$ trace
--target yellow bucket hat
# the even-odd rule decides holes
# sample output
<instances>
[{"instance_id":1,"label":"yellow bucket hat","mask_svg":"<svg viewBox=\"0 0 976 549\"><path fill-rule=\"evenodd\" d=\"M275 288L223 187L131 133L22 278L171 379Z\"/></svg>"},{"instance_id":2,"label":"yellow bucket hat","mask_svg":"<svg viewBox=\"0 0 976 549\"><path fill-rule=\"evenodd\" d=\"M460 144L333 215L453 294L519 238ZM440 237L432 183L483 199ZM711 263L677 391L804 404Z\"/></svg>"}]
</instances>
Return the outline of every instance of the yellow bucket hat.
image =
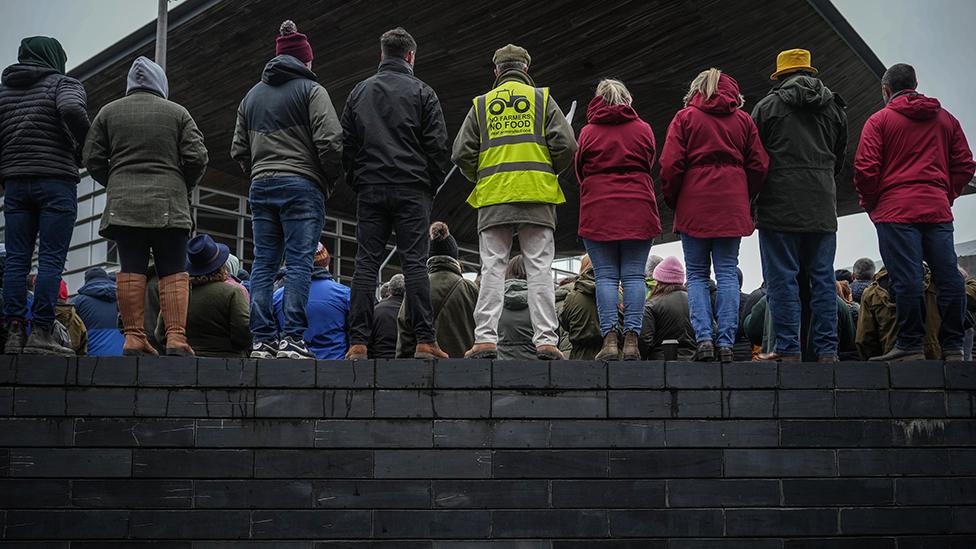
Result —
<instances>
[{"instance_id":1,"label":"yellow bucket hat","mask_svg":"<svg viewBox=\"0 0 976 549\"><path fill-rule=\"evenodd\" d=\"M811 66L811 55L809 51L804 49L791 49L779 53L776 60L777 66L777 70L770 76L771 80L776 80L781 76L801 70L808 71L816 75L818 70Z\"/></svg>"}]
</instances>

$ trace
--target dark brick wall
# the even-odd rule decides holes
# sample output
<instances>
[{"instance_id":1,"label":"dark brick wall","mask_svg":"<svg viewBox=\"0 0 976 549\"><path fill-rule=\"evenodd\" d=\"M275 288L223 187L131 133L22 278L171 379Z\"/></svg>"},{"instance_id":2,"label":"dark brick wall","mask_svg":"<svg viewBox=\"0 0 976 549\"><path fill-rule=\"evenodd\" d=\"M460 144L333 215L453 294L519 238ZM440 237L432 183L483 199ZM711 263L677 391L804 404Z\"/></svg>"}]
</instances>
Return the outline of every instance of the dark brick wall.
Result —
<instances>
[{"instance_id":1,"label":"dark brick wall","mask_svg":"<svg viewBox=\"0 0 976 549\"><path fill-rule=\"evenodd\" d=\"M440 361L339 362L164 359L60 359L0 356L0 547L111 548L146 546L157 548L416 549L973 549L976 545L976 363L736 364Z\"/></svg>"}]
</instances>

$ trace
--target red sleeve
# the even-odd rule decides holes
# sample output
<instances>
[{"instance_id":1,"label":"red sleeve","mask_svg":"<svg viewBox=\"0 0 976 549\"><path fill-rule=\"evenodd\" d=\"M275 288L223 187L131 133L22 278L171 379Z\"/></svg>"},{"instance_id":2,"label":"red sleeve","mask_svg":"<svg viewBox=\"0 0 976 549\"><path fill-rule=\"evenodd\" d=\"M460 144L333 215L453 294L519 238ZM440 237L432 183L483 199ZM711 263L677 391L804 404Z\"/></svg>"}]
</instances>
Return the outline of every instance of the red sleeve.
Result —
<instances>
[{"instance_id":1,"label":"red sleeve","mask_svg":"<svg viewBox=\"0 0 976 549\"><path fill-rule=\"evenodd\" d=\"M669 207L675 210L687 165L687 161L684 129L679 112L674 118L669 126L661 153L660 160L660 174L662 194Z\"/></svg>"},{"instance_id":2,"label":"red sleeve","mask_svg":"<svg viewBox=\"0 0 976 549\"><path fill-rule=\"evenodd\" d=\"M976 170L976 164L973 160L973 156L965 135L958 121L952 117L954 128L949 158L950 162L949 170L950 174L950 203L960 196L973 177Z\"/></svg>"},{"instance_id":3,"label":"red sleeve","mask_svg":"<svg viewBox=\"0 0 976 549\"><path fill-rule=\"evenodd\" d=\"M880 181L882 170L883 138L877 126L877 115L869 118L862 130L854 161L854 171L853 182L859 198L860 205L868 212L875 208L880 194Z\"/></svg>"},{"instance_id":4,"label":"red sleeve","mask_svg":"<svg viewBox=\"0 0 976 549\"><path fill-rule=\"evenodd\" d=\"M755 197L761 192L768 170L769 158L759 137L758 130L752 118L748 114L744 113L743 119L747 129L746 146L743 162L747 177L750 198Z\"/></svg>"}]
</instances>

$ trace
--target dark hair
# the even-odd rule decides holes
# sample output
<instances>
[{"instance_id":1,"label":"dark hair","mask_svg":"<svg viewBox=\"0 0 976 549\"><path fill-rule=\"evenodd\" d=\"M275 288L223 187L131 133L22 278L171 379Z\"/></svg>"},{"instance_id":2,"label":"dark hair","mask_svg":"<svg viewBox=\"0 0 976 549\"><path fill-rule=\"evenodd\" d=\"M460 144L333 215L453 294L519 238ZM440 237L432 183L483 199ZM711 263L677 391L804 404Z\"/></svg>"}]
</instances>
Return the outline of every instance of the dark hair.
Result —
<instances>
[{"instance_id":1,"label":"dark hair","mask_svg":"<svg viewBox=\"0 0 976 549\"><path fill-rule=\"evenodd\" d=\"M384 33L380 38L381 48L384 57L388 57L405 58L408 52L416 52L417 44L414 39L406 30L401 27L397 27Z\"/></svg>"},{"instance_id":2,"label":"dark hair","mask_svg":"<svg viewBox=\"0 0 976 549\"><path fill-rule=\"evenodd\" d=\"M839 282L842 281L851 281L853 278L851 271L846 269L836 269L835 272L835 280Z\"/></svg>"},{"instance_id":3,"label":"dark hair","mask_svg":"<svg viewBox=\"0 0 976 549\"><path fill-rule=\"evenodd\" d=\"M876 266L873 260L869 258L860 258L853 264L853 273L856 280L871 280L874 276L876 272Z\"/></svg>"},{"instance_id":4,"label":"dark hair","mask_svg":"<svg viewBox=\"0 0 976 549\"><path fill-rule=\"evenodd\" d=\"M661 297L678 291L687 291L687 288L685 284L664 283L656 282L655 286L649 298L649 299L653 299L657 297Z\"/></svg>"},{"instance_id":5,"label":"dark hair","mask_svg":"<svg viewBox=\"0 0 976 549\"><path fill-rule=\"evenodd\" d=\"M915 70L910 64L899 63L892 66L886 70L882 78L882 84L889 86L892 94L905 90L914 90L917 86L917 80Z\"/></svg>"},{"instance_id":6,"label":"dark hair","mask_svg":"<svg viewBox=\"0 0 976 549\"><path fill-rule=\"evenodd\" d=\"M520 254L511 258L506 272L505 279L508 280L513 279L526 280L527 276L524 264L523 256Z\"/></svg>"},{"instance_id":7,"label":"dark hair","mask_svg":"<svg viewBox=\"0 0 976 549\"><path fill-rule=\"evenodd\" d=\"M737 267L736 269L737 273L737 278L740 292L742 288L744 283L744 275L741 269L742 268Z\"/></svg>"}]
</instances>

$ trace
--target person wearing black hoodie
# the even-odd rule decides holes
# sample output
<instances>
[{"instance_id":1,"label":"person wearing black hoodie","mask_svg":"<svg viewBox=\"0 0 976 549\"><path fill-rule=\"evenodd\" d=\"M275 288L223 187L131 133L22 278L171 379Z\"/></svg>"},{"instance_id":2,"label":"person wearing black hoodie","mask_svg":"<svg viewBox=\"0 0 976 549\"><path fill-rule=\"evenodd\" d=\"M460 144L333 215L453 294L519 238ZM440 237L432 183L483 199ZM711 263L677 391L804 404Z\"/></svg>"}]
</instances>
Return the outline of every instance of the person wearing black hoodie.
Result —
<instances>
[{"instance_id":1,"label":"person wearing black hoodie","mask_svg":"<svg viewBox=\"0 0 976 549\"><path fill-rule=\"evenodd\" d=\"M314 255L325 221L325 202L341 175L342 135L337 114L328 93L311 70L313 53L306 36L298 32L294 22L287 20L281 24L276 42L276 56L267 63L260 81L246 95L239 107L231 154L251 180L249 200L252 211L254 242L254 259L251 275L250 329L254 335L250 358L315 358L303 338L309 324L305 309L311 283ZM283 297L284 323L279 334L273 308L274 279L283 257L288 266Z\"/></svg>"},{"instance_id":2,"label":"person wearing black hoodie","mask_svg":"<svg viewBox=\"0 0 976 549\"><path fill-rule=\"evenodd\" d=\"M124 336L118 326L118 314L116 282L111 279L106 271L100 267L92 267L85 272L85 284L78 290L78 294L71 301L88 331L88 345L87 354L91 356L119 356L123 352Z\"/></svg>"},{"instance_id":3,"label":"person wearing black hoodie","mask_svg":"<svg viewBox=\"0 0 976 549\"><path fill-rule=\"evenodd\" d=\"M65 75L66 52L55 38L36 36L23 39L18 54L18 62L4 69L0 83L0 183L4 188L5 241L7 252L4 288L4 313L10 334L4 349L4 353L73 354L71 350L57 344L51 333L61 277L77 213L76 185L79 181L80 151L89 129L85 90L79 81ZM32 330L27 338L25 320L28 316L26 280L38 235L40 239L38 263L38 279L32 307Z\"/></svg>"},{"instance_id":4,"label":"person wearing black hoodie","mask_svg":"<svg viewBox=\"0 0 976 549\"><path fill-rule=\"evenodd\" d=\"M795 49L782 52L777 56L777 69L770 79L780 82L756 105L752 113L763 145L769 157L769 168L765 183L755 202L764 277L768 284L768 299L776 341L770 352L760 354L760 360L800 360L801 289L809 288L813 346L819 362L836 362L838 353L837 317L834 266L837 225L835 177L844 166L847 144L847 119L844 101L815 77L817 70L811 66L810 51Z\"/></svg>"}]
</instances>

